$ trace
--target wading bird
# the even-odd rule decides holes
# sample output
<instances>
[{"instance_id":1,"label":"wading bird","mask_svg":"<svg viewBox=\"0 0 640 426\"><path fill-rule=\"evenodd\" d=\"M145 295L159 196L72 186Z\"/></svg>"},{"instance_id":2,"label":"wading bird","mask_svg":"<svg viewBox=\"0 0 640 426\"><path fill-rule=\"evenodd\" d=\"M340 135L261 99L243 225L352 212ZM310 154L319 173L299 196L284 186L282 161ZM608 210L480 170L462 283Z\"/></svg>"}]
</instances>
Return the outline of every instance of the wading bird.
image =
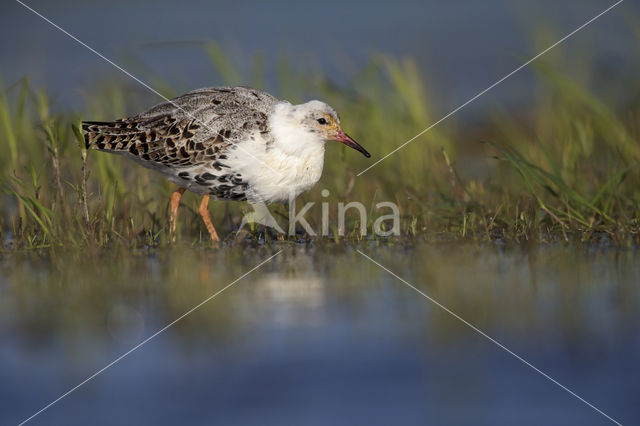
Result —
<instances>
[{"instance_id":1,"label":"wading bird","mask_svg":"<svg viewBox=\"0 0 640 426\"><path fill-rule=\"evenodd\" d=\"M208 205L210 199L245 201L268 204L286 201L311 188L320 179L323 168L325 141L335 140L359 151L368 158L370 154L343 131L336 111L325 103L315 100L297 105L282 101L263 91L242 87L218 87L198 89L158 105L139 115L110 122L85 121L82 127L87 148L124 155L151 169L160 172L179 187L171 196L170 219L170 233L175 236L178 207L183 193L187 190L203 195L199 212L213 241L220 240L210 219Z\"/></svg>"}]
</instances>

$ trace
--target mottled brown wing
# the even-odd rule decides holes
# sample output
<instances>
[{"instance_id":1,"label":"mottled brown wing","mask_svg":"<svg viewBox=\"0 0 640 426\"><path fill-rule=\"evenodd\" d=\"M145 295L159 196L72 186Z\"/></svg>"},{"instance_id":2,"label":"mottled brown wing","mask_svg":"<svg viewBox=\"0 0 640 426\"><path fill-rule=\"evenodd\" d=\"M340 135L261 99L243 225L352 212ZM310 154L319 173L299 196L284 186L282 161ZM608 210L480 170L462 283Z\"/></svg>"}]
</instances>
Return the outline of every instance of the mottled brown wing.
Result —
<instances>
[{"instance_id":1,"label":"mottled brown wing","mask_svg":"<svg viewBox=\"0 0 640 426\"><path fill-rule=\"evenodd\" d=\"M112 122L82 122L86 146L93 149L129 155L149 166L189 167L209 162L216 169L216 160L232 146L254 131L260 131L268 140L268 118L278 100L266 93L253 89L239 87L227 88L209 88L197 90L156 106L146 112L133 117Z\"/></svg>"},{"instance_id":2,"label":"mottled brown wing","mask_svg":"<svg viewBox=\"0 0 640 426\"><path fill-rule=\"evenodd\" d=\"M201 127L191 119L178 120L176 117L166 116L160 120L154 118L153 123L146 120L141 120L134 118L119 120L112 122L84 122L85 142L88 148L122 154L128 154L143 162L151 162L161 165L178 167L182 166L187 167L212 159L231 145L232 141L226 139L224 133L219 134L211 138L196 142L196 133Z\"/></svg>"}]
</instances>

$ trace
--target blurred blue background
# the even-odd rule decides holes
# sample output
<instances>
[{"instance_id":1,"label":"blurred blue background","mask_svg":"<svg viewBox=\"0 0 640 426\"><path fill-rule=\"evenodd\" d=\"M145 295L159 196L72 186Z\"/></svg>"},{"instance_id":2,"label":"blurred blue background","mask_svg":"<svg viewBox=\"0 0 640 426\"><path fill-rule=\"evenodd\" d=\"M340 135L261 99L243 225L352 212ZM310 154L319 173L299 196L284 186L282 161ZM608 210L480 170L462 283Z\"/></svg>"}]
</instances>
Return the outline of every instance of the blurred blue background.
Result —
<instances>
[{"instance_id":1,"label":"blurred blue background","mask_svg":"<svg viewBox=\"0 0 640 426\"><path fill-rule=\"evenodd\" d=\"M26 3L57 24L150 84L158 77L180 92L199 87L225 84L202 49L204 42L215 41L239 69L249 74L253 58L258 54L263 58L266 75L264 88L278 94L276 74L278 65L284 58L294 67L319 69L337 84L344 84L377 53L415 59L443 113L462 103L533 56L542 49L596 15L614 2L599 0L489 0L481 2L464 0L440 1L328 1L270 2L240 0L231 2L193 1L64 1L50 2L33 0ZM86 92L108 79L142 92L146 90L16 2L5 2L0 20L0 73L8 85L29 74L35 86L47 89L59 106L79 109L85 106ZM629 78L628 71L637 68L636 59L640 55L627 53L638 48L633 29L635 5L628 0L567 42L562 49L562 64L559 71L579 74L587 59L601 76L604 87L608 79ZM524 69L521 74L495 89L490 96L504 102L525 103L532 95L531 72ZM544 60L552 60L559 52L551 53ZM536 41L545 31L549 39Z\"/></svg>"}]
</instances>

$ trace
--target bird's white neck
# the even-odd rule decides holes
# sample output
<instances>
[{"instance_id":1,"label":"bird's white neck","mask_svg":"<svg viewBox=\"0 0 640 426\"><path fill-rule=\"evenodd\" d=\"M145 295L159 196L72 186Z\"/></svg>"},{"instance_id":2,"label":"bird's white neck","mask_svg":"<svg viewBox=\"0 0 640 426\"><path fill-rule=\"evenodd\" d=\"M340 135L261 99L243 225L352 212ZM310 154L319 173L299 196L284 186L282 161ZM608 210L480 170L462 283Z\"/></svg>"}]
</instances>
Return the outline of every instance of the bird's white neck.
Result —
<instances>
[{"instance_id":1,"label":"bird's white neck","mask_svg":"<svg viewBox=\"0 0 640 426\"><path fill-rule=\"evenodd\" d=\"M298 107L287 102L281 102L276 105L274 112L270 118L270 126L271 132L274 138L274 148L286 154L302 158L312 155L324 155L324 149L325 141L315 133L306 129L300 125L302 111Z\"/></svg>"}]
</instances>

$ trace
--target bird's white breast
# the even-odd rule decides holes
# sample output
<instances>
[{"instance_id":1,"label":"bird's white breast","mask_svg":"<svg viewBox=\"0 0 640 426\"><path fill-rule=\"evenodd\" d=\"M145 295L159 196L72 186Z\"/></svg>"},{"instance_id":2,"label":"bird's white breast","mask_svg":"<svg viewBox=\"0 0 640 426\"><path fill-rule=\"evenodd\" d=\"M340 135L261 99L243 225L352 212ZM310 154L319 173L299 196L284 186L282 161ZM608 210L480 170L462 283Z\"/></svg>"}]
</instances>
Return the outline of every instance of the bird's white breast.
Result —
<instances>
[{"instance_id":1,"label":"bird's white breast","mask_svg":"<svg viewBox=\"0 0 640 426\"><path fill-rule=\"evenodd\" d=\"M236 171L242 174L249 185L248 201L270 203L286 201L311 188L321 177L324 159L324 140L318 138L315 134L306 132L287 116L287 104L282 104L277 107L275 112L270 119L271 139L267 140L258 132L251 134L243 141L229 158L229 165Z\"/></svg>"}]
</instances>

